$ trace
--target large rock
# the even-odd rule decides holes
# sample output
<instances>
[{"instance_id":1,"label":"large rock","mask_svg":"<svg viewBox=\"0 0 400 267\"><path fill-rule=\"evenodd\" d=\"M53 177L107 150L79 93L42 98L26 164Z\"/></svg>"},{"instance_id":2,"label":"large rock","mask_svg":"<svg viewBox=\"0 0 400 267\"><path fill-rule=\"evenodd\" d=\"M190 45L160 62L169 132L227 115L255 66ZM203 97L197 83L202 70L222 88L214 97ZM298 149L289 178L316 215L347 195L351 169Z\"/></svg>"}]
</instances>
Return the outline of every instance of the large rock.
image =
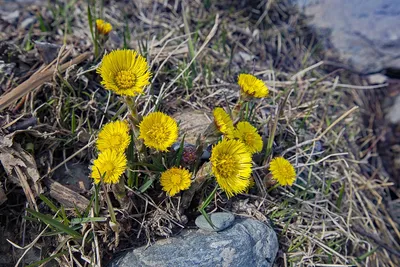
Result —
<instances>
[{"instance_id":1,"label":"large rock","mask_svg":"<svg viewBox=\"0 0 400 267\"><path fill-rule=\"evenodd\" d=\"M138 248L125 254L120 258L112 262L109 267L189 267L193 266L214 267L241 267L245 266L258 267L264 267L273 266L276 254L278 250L278 242L276 234L271 227L261 222L251 219L241 219L235 221L232 227L220 232L211 232L200 230L185 230L180 236L159 241L147 248L143 247Z\"/></svg>"},{"instance_id":2,"label":"large rock","mask_svg":"<svg viewBox=\"0 0 400 267\"><path fill-rule=\"evenodd\" d=\"M347 64L356 71L364 74L377 72L381 70L389 68L394 69L400 69L400 27L398 27L400 19L400 0L291 0L295 3L311 18L310 25L315 27L320 34L322 40L330 40L330 44L338 52L342 61Z\"/></svg>"}]
</instances>

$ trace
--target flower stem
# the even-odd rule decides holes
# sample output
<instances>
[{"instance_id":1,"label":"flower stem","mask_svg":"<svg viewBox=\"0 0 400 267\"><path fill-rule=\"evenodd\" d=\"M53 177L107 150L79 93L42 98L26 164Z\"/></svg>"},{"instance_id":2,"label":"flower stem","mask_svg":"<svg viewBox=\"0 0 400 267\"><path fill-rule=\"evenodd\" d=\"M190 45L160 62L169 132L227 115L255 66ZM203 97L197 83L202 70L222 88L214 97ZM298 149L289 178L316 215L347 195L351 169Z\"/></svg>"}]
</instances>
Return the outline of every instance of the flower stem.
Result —
<instances>
[{"instance_id":1,"label":"flower stem","mask_svg":"<svg viewBox=\"0 0 400 267\"><path fill-rule=\"evenodd\" d=\"M219 187L218 184L217 184L214 189L211 193L203 203L199 209L200 213L204 216L206 220L210 225L212 228L216 228L216 227L212 222L210 218L206 212L205 209L210 203L214 197Z\"/></svg>"}]
</instances>

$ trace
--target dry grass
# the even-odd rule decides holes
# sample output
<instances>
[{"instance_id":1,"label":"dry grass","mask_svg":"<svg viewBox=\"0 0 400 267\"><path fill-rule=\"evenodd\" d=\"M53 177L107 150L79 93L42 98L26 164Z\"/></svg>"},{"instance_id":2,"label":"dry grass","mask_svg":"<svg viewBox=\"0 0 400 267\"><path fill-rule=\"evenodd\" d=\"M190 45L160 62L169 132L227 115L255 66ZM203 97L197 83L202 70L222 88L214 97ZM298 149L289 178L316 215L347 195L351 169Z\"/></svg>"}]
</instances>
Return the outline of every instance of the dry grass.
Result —
<instances>
[{"instance_id":1,"label":"dry grass","mask_svg":"<svg viewBox=\"0 0 400 267\"><path fill-rule=\"evenodd\" d=\"M209 210L228 210L240 215L271 222L279 236L280 248L276 264L282 266L400 266L399 226L390 216L387 206L392 184L377 165L371 165L371 159L379 161L376 151L377 139L372 129L364 126L360 111L354 103L361 104L359 90L374 90L358 79L358 85L352 85L353 79L341 70L330 71L321 60L323 54L314 35L305 25L304 19L285 1L170 1L134 1L131 5L110 0L103 8L104 18L113 24L115 31L108 42L108 50L125 45L138 50L149 58L154 74L149 92L140 101L140 111L143 115L157 107L171 114L184 110L192 109L208 113L216 106L232 105L239 95L235 77L245 70L260 77L270 86L271 97L260 102L255 120L266 137L270 135L273 124L277 122L273 150L274 155L283 154L297 166L298 181L291 189L273 186L266 172L267 167L260 158L253 170L258 189L230 200L218 194ZM64 73L55 73L52 80L0 114L4 126L17 126L24 118L35 117L40 121L31 130L14 133L14 141L33 154L43 181L66 163L79 161L88 165L93 156L93 140L95 132L107 121L126 113L124 106L117 101L115 96L102 89L94 72L96 65L92 60L68 70ZM65 252L57 257L60 265L88 266L89 262L107 262L115 252L152 242L158 238L173 235L185 226L191 227L203 194L194 199L194 204L185 210L181 207L180 198L170 199L160 195L157 185L143 193L127 188L134 204L131 212L115 209L122 230L117 236L107 224L86 223L81 230L85 242L75 242L67 234L59 235L57 241L50 237L37 238L45 232L43 226L35 231L38 223L24 219L24 202L18 189L8 183L6 178L1 178L0 183L5 184L10 200L20 206L2 205L0 213L5 219L0 221L0 228L9 229L14 221L23 229L29 229L29 236L26 232L11 241L22 246L47 245L45 257ZM25 40L8 28L7 40L26 49L31 39L41 39L61 44L64 40L76 56L91 49L91 39L87 21L87 7L85 1L78 1L73 5L59 4L37 8L45 23L37 23L30 32L30 37ZM21 83L40 67L32 62L37 56L32 50L24 53L30 69L13 73L9 83L2 88L8 90ZM47 33L39 29L42 25L48 28ZM286 94L290 94L287 102L282 101ZM43 203L38 209L46 213ZM204 196L210 191L205 187Z\"/></svg>"}]
</instances>

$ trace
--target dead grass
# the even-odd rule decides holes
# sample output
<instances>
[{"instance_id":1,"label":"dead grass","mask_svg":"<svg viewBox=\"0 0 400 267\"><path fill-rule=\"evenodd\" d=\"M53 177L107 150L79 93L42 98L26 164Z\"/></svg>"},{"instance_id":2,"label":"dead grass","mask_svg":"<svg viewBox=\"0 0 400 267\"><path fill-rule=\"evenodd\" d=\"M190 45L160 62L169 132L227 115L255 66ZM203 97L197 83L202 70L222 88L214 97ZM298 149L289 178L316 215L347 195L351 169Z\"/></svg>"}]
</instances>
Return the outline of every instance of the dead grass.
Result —
<instances>
[{"instance_id":1,"label":"dead grass","mask_svg":"<svg viewBox=\"0 0 400 267\"><path fill-rule=\"evenodd\" d=\"M257 159L254 175L258 189L230 200L218 193L209 210L229 210L239 215L270 222L279 235L280 248L276 264L280 266L399 266L400 250L398 225L391 217L386 206L392 184L379 167L370 164L371 157L378 161L376 150L377 137L371 128L364 126L360 111L353 102L361 104L358 89L373 90L360 80L358 86L342 71L330 71L321 60L323 54L312 31L305 26L304 19L285 1L221 1L217 3L205 1L134 1L130 5L111 0L103 8L104 18L112 23L115 30L108 43L108 50L125 45L139 50L148 57L154 73L152 85L139 104L143 115L157 107L171 114L179 111L191 109L208 113L216 106L230 106L238 97L236 78L239 73L246 71L261 77L270 87L271 97L259 102L259 110L254 119L266 137L270 135L273 123L277 122L272 154L283 154L297 166L298 182L291 189L273 186L266 172L267 167L262 159ZM102 89L94 72L97 63L90 60L83 64L67 69L65 73L55 73L49 82L28 94L25 100L2 112L1 117L4 133L11 132L9 127L17 125L26 118L35 117L40 121L32 130L15 132L13 141L34 155L42 182L49 178L57 168L62 168L66 162L78 161L88 165L93 157L93 140L95 132L107 121L126 113L124 106L111 94ZM122 230L117 237L108 225L89 221L79 230L87 242L76 242L67 235L59 234L55 244L48 244L47 257L57 254L59 264L65 266L86 266L90 263L106 262L115 253L172 235L184 227L191 227L201 200L211 190L206 187L187 210L181 207L180 198L170 199L159 194L160 189L156 186L143 193L127 188L134 204L131 212L116 208L116 214ZM23 39L8 26L7 40L24 49L31 39L65 43L72 48L75 56L91 50L85 0L37 8L45 24L36 23L29 32L29 39ZM12 229L11 220L22 229L28 229L11 241L22 246L29 244L44 246L46 239L37 237L45 232L43 226L34 221L26 220L23 209L16 209L16 214L7 213L13 208L4 203L0 210L2 227ZM8 91L25 80L40 67L32 61L38 57L32 50L23 52L30 70L16 68L4 90ZM4 174L2 170L1 182L10 196L17 193ZM290 94L281 114L277 115L285 94ZM55 215L65 219L76 214L73 208L67 208L68 216ZM42 201L37 200L40 212L48 213ZM95 216L91 210L87 216ZM43 32L43 25L49 29Z\"/></svg>"}]
</instances>

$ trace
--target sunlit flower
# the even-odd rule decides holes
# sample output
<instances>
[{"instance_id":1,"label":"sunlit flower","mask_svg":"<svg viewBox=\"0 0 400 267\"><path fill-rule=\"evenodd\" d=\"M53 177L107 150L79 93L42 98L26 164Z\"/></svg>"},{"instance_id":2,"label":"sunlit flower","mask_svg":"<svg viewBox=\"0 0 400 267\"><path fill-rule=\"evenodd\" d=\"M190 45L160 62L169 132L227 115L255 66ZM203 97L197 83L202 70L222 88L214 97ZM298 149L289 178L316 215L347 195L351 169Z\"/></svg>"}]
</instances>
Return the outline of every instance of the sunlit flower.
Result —
<instances>
[{"instance_id":1,"label":"sunlit flower","mask_svg":"<svg viewBox=\"0 0 400 267\"><path fill-rule=\"evenodd\" d=\"M282 157L275 157L275 158L271 160L269 169L272 174L273 179L277 181L278 181L279 184L283 186L288 185L292 185L296 179L296 172L292 164L287 160Z\"/></svg>"},{"instance_id":2,"label":"sunlit flower","mask_svg":"<svg viewBox=\"0 0 400 267\"><path fill-rule=\"evenodd\" d=\"M108 149L118 150L116 151L124 152L128 146L131 140L129 133L129 127L127 121L117 121L113 122L110 122L106 124L98 134L98 139L96 143L97 149L101 152Z\"/></svg>"},{"instance_id":3,"label":"sunlit flower","mask_svg":"<svg viewBox=\"0 0 400 267\"><path fill-rule=\"evenodd\" d=\"M174 167L171 168L162 173L160 180L160 182L162 186L164 191L168 193L171 197L183 190L185 190L189 188L191 183L191 174L188 170L180 168Z\"/></svg>"},{"instance_id":4,"label":"sunlit flower","mask_svg":"<svg viewBox=\"0 0 400 267\"><path fill-rule=\"evenodd\" d=\"M222 141L215 145L212 149L210 160L212 164L212 171L219 185L226 193L229 197L239 193L244 192L249 185L251 172L252 162L251 154L248 151L243 143L237 140L231 140L223 139Z\"/></svg>"},{"instance_id":5,"label":"sunlit flower","mask_svg":"<svg viewBox=\"0 0 400 267\"><path fill-rule=\"evenodd\" d=\"M263 81L250 74L240 74L238 78L238 83L241 88L242 92L246 95L252 97L260 98L267 97L269 92L268 88L267 87Z\"/></svg>"},{"instance_id":6,"label":"sunlit flower","mask_svg":"<svg viewBox=\"0 0 400 267\"><path fill-rule=\"evenodd\" d=\"M255 153L261 152L263 146L263 142L261 137L258 133L256 128L252 126L249 122L245 121L244 122L240 122L236 125L236 129L233 136L243 142L246 146L250 153L254 154Z\"/></svg>"},{"instance_id":7,"label":"sunlit flower","mask_svg":"<svg viewBox=\"0 0 400 267\"><path fill-rule=\"evenodd\" d=\"M139 138L143 139L146 146L161 151L165 151L177 140L178 136L178 126L175 120L171 117L161 112L153 112L144 117L142 121L139 125L140 134Z\"/></svg>"},{"instance_id":8,"label":"sunlit flower","mask_svg":"<svg viewBox=\"0 0 400 267\"><path fill-rule=\"evenodd\" d=\"M112 30L112 25L109 23L101 19L97 19L96 22L96 28L99 34L106 35Z\"/></svg>"},{"instance_id":9,"label":"sunlit flower","mask_svg":"<svg viewBox=\"0 0 400 267\"><path fill-rule=\"evenodd\" d=\"M228 138L233 138L234 129L233 122L228 113L225 112L223 108L218 107L214 109L213 114L214 118L214 122L218 130Z\"/></svg>"},{"instance_id":10,"label":"sunlit flower","mask_svg":"<svg viewBox=\"0 0 400 267\"><path fill-rule=\"evenodd\" d=\"M96 184L100 182L102 176L104 183L113 184L118 182L120 177L126 169L127 164L127 160L125 154L121 152L114 150L109 149L100 153L98 157L94 162L92 167L92 171L91 176Z\"/></svg>"},{"instance_id":11,"label":"sunlit flower","mask_svg":"<svg viewBox=\"0 0 400 267\"><path fill-rule=\"evenodd\" d=\"M115 50L103 57L101 65L96 71L101 75L102 79L101 83L107 90L111 90L120 95L133 96L143 93L143 88L151 83L149 81L151 75L146 59L133 50L128 50L125 49L121 50Z\"/></svg>"}]
</instances>

